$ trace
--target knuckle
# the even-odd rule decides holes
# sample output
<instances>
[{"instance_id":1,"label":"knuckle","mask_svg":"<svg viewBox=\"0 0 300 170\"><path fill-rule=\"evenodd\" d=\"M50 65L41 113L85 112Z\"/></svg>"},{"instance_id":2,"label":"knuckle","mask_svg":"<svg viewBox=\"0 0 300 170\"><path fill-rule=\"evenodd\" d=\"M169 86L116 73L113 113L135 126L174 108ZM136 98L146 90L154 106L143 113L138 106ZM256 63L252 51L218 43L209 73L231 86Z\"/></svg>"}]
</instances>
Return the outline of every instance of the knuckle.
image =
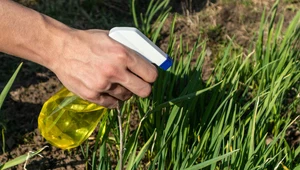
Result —
<instances>
[{"instance_id":1,"label":"knuckle","mask_svg":"<svg viewBox=\"0 0 300 170\"><path fill-rule=\"evenodd\" d=\"M97 101L97 103L105 107L107 107L107 103L106 105L107 100L101 95L100 95Z\"/></svg>"},{"instance_id":2,"label":"knuckle","mask_svg":"<svg viewBox=\"0 0 300 170\"><path fill-rule=\"evenodd\" d=\"M110 85L111 86L109 82L108 81L104 79L100 79L97 83L96 85L95 83L94 90L99 91L105 92L110 89Z\"/></svg>"},{"instance_id":3,"label":"knuckle","mask_svg":"<svg viewBox=\"0 0 300 170\"><path fill-rule=\"evenodd\" d=\"M94 92L86 92L82 94L81 97L81 98L85 100L92 101L92 102L96 100L97 100L98 96L98 93Z\"/></svg>"},{"instance_id":4,"label":"knuckle","mask_svg":"<svg viewBox=\"0 0 300 170\"><path fill-rule=\"evenodd\" d=\"M105 66L107 67L103 68L102 73L105 78L110 79L114 78L114 77L118 76L118 72L119 72L117 67L113 65L108 65L110 66Z\"/></svg>"},{"instance_id":5,"label":"knuckle","mask_svg":"<svg viewBox=\"0 0 300 170\"><path fill-rule=\"evenodd\" d=\"M126 61L128 61L127 64L130 68L134 68L138 66L140 63L139 62L139 58L143 57L141 56L135 52L131 52L133 53L129 53L131 54L127 56L131 58Z\"/></svg>"},{"instance_id":6,"label":"knuckle","mask_svg":"<svg viewBox=\"0 0 300 170\"><path fill-rule=\"evenodd\" d=\"M119 45L121 46L118 46L115 50L115 54L119 61L120 60L122 62L126 61L128 57L128 53L127 49L123 46Z\"/></svg>"}]
</instances>

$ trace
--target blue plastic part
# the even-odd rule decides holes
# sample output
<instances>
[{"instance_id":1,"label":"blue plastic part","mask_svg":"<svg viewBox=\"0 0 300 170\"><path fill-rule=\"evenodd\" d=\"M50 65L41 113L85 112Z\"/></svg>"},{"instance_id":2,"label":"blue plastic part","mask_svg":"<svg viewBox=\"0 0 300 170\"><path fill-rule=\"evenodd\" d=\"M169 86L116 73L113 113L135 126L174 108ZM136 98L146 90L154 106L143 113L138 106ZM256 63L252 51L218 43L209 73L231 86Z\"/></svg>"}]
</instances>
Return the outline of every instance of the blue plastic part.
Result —
<instances>
[{"instance_id":1,"label":"blue plastic part","mask_svg":"<svg viewBox=\"0 0 300 170\"><path fill-rule=\"evenodd\" d=\"M171 58L167 55L167 58L159 67L166 71L168 68L172 66L173 62Z\"/></svg>"}]
</instances>

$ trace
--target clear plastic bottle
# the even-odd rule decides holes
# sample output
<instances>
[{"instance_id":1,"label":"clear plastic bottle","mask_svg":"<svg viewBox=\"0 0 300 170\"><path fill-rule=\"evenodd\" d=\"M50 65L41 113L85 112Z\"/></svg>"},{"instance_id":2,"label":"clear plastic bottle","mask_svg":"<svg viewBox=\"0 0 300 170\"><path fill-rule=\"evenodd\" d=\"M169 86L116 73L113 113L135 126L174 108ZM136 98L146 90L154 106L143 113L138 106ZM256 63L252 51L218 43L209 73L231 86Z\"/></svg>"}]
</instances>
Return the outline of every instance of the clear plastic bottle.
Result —
<instances>
[{"instance_id":1,"label":"clear plastic bottle","mask_svg":"<svg viewBox=\"0 0 300 170\"><path fill-rule=\"evenodd\" d=\"M90 102L84 100L78 97L71 92L66 89L67 88L63 88L53 96L47 101L44 104L38 119L38 127L43 137L51 144L62 149L68 149L73 148L78 146L82 143L89 137L96 127L101 118L108 112L106 108Z\"/></svg>"},{"instance_id":2,"label":"clear plastic bottle","mask_svg":"<svg viewBox=\"0 0 300 170\"><path fill-rule=\"evenodd\" d=\"M69 91L65 87L47 101L46 101L41 111L38 121L38 127L43 137L51 144L63 149L70 149L79 145L90 136L100 120L107 112L106 108L81 99ZM145 58L158 66L164 70L167 70L172 64L172 59L147 38L145 35L135 28L129 27L116 27L110 30L109 35L111 38L130 48L140 54L140 56Z\"/></svg>"}]
</instances>

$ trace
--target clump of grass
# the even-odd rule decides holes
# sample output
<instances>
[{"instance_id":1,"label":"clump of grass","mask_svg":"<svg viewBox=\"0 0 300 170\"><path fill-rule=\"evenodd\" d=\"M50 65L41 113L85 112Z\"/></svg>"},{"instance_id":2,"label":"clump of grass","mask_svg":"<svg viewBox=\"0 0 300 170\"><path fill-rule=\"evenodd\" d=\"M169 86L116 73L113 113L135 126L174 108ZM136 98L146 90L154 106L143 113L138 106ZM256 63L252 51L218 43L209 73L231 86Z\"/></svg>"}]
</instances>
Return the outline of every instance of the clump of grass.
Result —
<instances>
[{"instance_id":1,"label":"clump of grass","mask_svg":"<svg viewBox=\"0 0 300 170\"><path fill-rule=\"evenodd\" d=\"M174 58L174 64L168 72L160 71L158 79L154 85L151 97L144 99L134 99L124 104L121 112L129 115L123 124L125 141L123 159L126 169L137 169L141 168L154 169L200 169L208 166L212 169L273 169L298 166L297 158L300 152L300 148L292 148L284 138L286 129L293 123L291 116L295 113L294 104L282 105L287 91L296 86L300 78L300 70L299 51L296 46L300 37L299 26L300 12L296 15L285 33L281 32L283 17L275 24L278 0L269 14L262 16L260 28L258 32L256 46L248 49L249 53L245 54L243 49L238 50L232 48L232 43L229 43L220 56L221 60L217 63L212 75L208 81L201 80L206 47L206 42L200 39L189 52L185 50L183 41L174 34L175 19L170 30L171 34L167 53ZM94 149L91 163L92 169L110 168L112 164L110 158L115 155L113 146L118 144L118 133L116 119L113 112L107 116L108 121L103 120L100 124L100 129ZM141 119L136 131L128 132L130 117L135 107ZM197 48L202 49L195 64L191 67L191 62ZM173 46L177 39L181 40L178 48ZM153 34L151 38L155 40L159 34ZM164 16L157 22L163 24ZM294 102L298 103L300 98L293 98ZM272 142L266 143L267 137ZM109 130L113 134L109 136Z\"/></svg>"}]
</instances>

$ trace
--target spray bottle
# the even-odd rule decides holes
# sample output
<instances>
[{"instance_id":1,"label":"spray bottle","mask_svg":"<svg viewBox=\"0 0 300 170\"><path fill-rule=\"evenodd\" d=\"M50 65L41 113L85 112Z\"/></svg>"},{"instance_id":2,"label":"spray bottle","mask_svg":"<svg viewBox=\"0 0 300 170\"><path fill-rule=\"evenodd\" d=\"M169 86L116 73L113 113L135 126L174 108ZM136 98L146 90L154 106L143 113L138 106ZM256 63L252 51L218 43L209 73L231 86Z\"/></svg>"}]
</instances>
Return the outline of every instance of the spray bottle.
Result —
<instances>
[{"instance_id":1,"label":"spray bottle","mask_svg":"<svg viewBox=\"0 0 300 170\"><path fill-rule=\"evenodd\" d=\"M38 127L43 137L51 144L62 149L70 149L78 146L84 142L92 133L101 119L108 111L108 109L104 107L87 101L80 98L65 88L63 88L44 103L38 119ZM164 70L167 70L172 64L171 58L166 54L150 40L136 28L128 27L115 27L109 31L109 36L113 39L133 50L139 54L140 56L145 58L150 62L155 64Z\"/></svg>"}]
</instances>

